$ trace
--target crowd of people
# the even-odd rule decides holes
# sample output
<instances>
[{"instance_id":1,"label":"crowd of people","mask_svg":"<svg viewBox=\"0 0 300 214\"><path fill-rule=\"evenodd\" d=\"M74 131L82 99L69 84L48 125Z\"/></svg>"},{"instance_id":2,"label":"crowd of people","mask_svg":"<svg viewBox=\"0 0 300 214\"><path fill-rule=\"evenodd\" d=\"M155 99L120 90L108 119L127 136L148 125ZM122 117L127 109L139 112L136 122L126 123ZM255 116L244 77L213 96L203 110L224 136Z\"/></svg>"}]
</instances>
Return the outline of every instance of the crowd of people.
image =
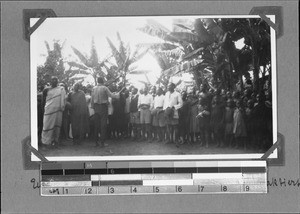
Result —
<instances>
[{"instance_id":1,"label":"crowd of people","mask_svg":"<svg viewBox=\"0 0 300 214\"><path fill-rule=\"evenodd\" d=\"M57 78L53 77L50 86L45 88L38 98L39 120L39 133L41 145L47 145L51 147L56 147L62 139L73 140L74 145L81 144L86 137L94 141L96 146L104 147L107 139L129 139L137 142L146 141L150 143L172 143L177 146L184 144L199 144L206 147L232 147L245 149L250 148L257 150L265 150L272 145L272 98L270 88L255 94L249 86L243 90L227 91L223 89L213 89L205 84L183 90L177 89L175 83L170 83L166 88L151 86L146 86L139 90L135 87L123 88L105 85L103 78L99 77L97 87L84 87L79 83L75 84L70 92L64 83L58 83Z\"/></svg>"}]
</instances>

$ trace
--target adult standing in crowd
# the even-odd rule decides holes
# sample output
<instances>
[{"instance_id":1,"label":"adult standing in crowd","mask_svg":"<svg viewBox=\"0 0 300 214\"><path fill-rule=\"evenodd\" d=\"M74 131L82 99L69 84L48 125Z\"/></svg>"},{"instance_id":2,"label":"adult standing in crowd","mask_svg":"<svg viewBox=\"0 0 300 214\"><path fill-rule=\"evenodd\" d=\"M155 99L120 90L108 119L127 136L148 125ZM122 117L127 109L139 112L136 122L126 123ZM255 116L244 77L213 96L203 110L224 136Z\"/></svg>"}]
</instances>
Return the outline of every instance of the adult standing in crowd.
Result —
<instances>
[{"instance_id":1,"label":"adult standing in crowd","mask_svg":"<svg viewBox=\"0 0 300 214\"><path fill-rule=\"evenodd\" d=\"M151 122L151 113L150 108L152 108L153 102L153 98L151 94L148 94L148 89L146 86L143 91L143 94L140 95L138 101L138 107L140 110L140 123L142 127L142 135L143 135L142 139L145 140L151 141L151 135L150 131L151 127L150 128Z\"/></svg>"},{"instance_id":2,"label":"adult standing in crowd","mask_svg":"<svg viewBox=\"0 0 300 214\"><path fill-rule=\"evenodd\" d=\"M58 144L62 122L62 115L65 107L66 97L66 93L64 87L58 86L58 78L56 77L52 77L51 80L51 87L45 88L43 92L43 103L45 104L44 111L43 127L42 134L42 142L44 145L51 146L57 146Z\"/></svg>"},{"instance_id":3,"label":"adult standing in crowd","mask_svg":"<svg viewBox=\"0 0 300 214\"><path fill-rule=\"evenodd\" d=\"M130 125L129 125L133 131L134 140L137 140L140 136L140 113L138 110L138 104L139 96L137 92L138 92L138 89L134 87L133 89L132 87L132 93L130 103L130 108L129 106L130 112Z\"/></svg>"},{"instance_id":4,"label":"adult standing in crowd","mask_svg":"<svg viewBox=\"0 0 300 214\"><path fill-rule=\"evenodd\" d=\"M74 145L80 144L82 140L89 131L89 118L88 107L86 101L85 93L81 90L80 89L81 85L80 83L76 83L73 88L73 92L70 93L68 97L68 101L70 102L72 107L71 112L71 125L72 129L73 141Z\"/></svg>"},{"instance_id":5,"label":"adult standing in crowd","mask_svg":"<svg viewBox=\"0 0 300 214\"><path fill-rule=\"evenodd\" d=\"M190 122L189 127L191 143L194 143L195 139L197 141L199 137L199 121L196 117L198 113L198 106L199 102L198 97L196 93L196 88L194 88L192 94L189 95L190 110L189 119Z\"/></svg>"},{"instance_id":6,"label":"adult standing in crowd","mask_svg":"<svg viewBox=\"0 0 300 214\"><path fill-rule=\"evenodd\" d=\"M91 102L92 108L94 109L95 113L95 126L94 124L95 132L94 134L96 146L99 146L98 137L99 129L100 127L100 146L103 147L106 145L104 143L106 139L108 111L108 98L110 97L118 99L121 95L118 93L113 93L104 85L104 81L102 77L98 77L97 81L98 85L93 88Z\"/></svg>"},{"instance_id":7,"label":"adult standing in crowd","mask_svg":"<svg viewBox=\"0 0 300 214\"><path fill-rule=\"evenodd\" d=\"M71 106L70 102L67 101L65 105L64 112L63 110L62 123L61 132L60 137L61 135L61 140L70 140L69 134L70 130L70 116ZM60 83L59 85L65 88L66 96L68 96L68 92L69 93L67 85L64 83Z\"/></svg>"},{"instance_id":8,"label":"adult standing in crowd","mask_svg":"<svg viewBox=\"0 0 300 214\"><path fill-rule=\"evenodd\" d=\"M158 140L159 142L164 140L165 130L164 132L165 126L165 120L163 112L164 101L165 97L164 97L162 88L160 86L157 90L156 97L155 95L154 102L154 107L152 111L153 115L153 119L152 123L154 132L154 138L155 140L158 135Z\"/></svg>"},{"instance_id":9,"label":"adult standing in crowd","mask_svg":"<svg viewBox=\"0 0 300 214\"><path fill-rule=\"evenodd\" d=\"M214 138L215 143L216 141L216 146L219 147L219 146L223 146L224 126L224 117L225 109L223 101L221 96L220 95L220 91L219 88L216 92L215 96L214 96L212 101L211 116L210 125L211 123L211 128Z\"/></svg>"},{"instance_id":10,"label":"adult standing in crowd","mask_svg":"<svg viewBox=\"0 0 300 214\"><path fill-rule=\"evenodd\" d=\"M175 138L175 143L177 143L178 137L178 130L179 118L178 109L180 109L181 108L183 103L182 99L181 94L176 91L175 90L175 86L176 87L174 83L169 83L168 87L168 91L165 95L164 106L166 120L167 128L167 136L168 142L173 143L174 143L174 136Z\"/></svg>"},{"instance_id":11,"label":"adult standing in crowd","mask_svg":"<svg viewBox=\"0 0 300 214\"><path fill-rule=\"evenodd\" d=\"M189 124L190 110L190 103L188 99L187 98L187 92L184 91L182 94L182 99L183 103L182 107L178 110L179 114L179 135L181 138L181 144L183 144L187 142L188 140L189 131L189 127L190 123Z\"/></svg>"}]
</instances>

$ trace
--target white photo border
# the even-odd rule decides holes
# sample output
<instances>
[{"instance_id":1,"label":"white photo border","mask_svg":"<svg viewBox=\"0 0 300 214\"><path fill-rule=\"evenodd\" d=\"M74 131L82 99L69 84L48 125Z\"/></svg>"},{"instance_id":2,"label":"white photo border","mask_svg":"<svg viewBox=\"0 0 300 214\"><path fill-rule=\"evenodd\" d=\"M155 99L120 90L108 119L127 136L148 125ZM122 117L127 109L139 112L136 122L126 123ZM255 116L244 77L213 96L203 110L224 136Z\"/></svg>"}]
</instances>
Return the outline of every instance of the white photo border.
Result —
<instances>
[{"instance_id":1,"label":"white photo border","mask_svg":"<svg viewBox=\"0 0 300 214\"><path fill-rule=\"evenodd\" d=\"M230 154L188 155L155 155L133 156L85 156L45 157L50 161L152 161L161 160L178 161L189 160L193 161L206 160L249 160L260 159L263 155L263 153L253 153L249 154ZM31 145L38 150L38 133L37 129L38 125L37 114L37 74L36 70L37 64L35 60L36 52L36 45L33 41L36 33L32 32L30 39L30 113L31 125L30 123L31 131ZM273 129L273 145L277 140L277 75L276 52L276 32L270 25L271 51L272 83L272 113L273 119L272 123ZM157 16L123 16L126 17L143 17L147 18L156 17L163 17L178 18L180 17L209 18L262 18L258 15L187 15L159 15ZM31 161L39 161L41 160L32 153L31 157ZM278 158L277 149L268 158ZM275 15L265 15L274 23L275 23ZM62 18L96 18L94 17L56 17L53 19ZM38 18L30 19L30 25L32 26ZM103 17L96 17L99 18L108 18L107 16ZM115 18L118 16L111 16Z\"/></svg>"}]
</instances>

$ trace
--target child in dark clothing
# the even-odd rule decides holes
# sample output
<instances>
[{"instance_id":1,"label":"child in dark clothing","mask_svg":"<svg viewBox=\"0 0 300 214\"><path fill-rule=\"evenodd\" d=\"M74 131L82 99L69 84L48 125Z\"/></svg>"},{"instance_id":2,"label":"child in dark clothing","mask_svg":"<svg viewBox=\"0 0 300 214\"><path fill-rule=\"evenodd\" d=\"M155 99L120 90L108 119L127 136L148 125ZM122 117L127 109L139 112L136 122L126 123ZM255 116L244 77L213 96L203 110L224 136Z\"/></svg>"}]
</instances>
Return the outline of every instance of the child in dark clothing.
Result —
<instances>
[{"instance_id":1,"label":"child in dark clothing","mask_svg":"<svg viewBox=\"0 0 300 214\"><path fill-rule=\"evenodd\" d=\"M203 98L201 98L199 99L198 112L199 112L197 116L196 116L199 122L199 127L201 143L202 146L204 142L206 146L208 149L210 130L209 124L210 120L210 112L208 107L207 102L205 102Z\"/></svg>"},{"instance_id":2,"label":"child in dark clothing","mask_svg":"<svg viewBox=\"0 0 300 214\"><path fill-rule=\"evenodd\" d=\"M228 98L225 110L224 120L225 126L224 140L226 145L232 146L233 134L233 124L234 104L233 100L229 99Z\"/></svg>"}]
</instances>

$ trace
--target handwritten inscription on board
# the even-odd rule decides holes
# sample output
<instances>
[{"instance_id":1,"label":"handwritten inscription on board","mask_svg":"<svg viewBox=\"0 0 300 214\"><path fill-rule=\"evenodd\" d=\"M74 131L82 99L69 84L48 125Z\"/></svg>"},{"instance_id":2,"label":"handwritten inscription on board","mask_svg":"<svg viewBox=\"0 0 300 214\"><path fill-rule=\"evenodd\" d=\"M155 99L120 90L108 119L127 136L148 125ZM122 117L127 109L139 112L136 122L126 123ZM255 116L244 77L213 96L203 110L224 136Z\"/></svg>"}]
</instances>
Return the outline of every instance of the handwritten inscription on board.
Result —
<instances>
[{"instance_id":1,"label":"handwritten inscription on board","mask_svg":"<svg viewBox=\"0 0 300 214\"><path fill-rule=\"evenodd\" d=\"M40 188L40 182L36 181L35 177L34 179L33 177L30 181L32 184L33 189L37 189Z\"/></svg>"},{"instance_id":2,"label":"handwritten inscription on board","mask_svg":"<svg viewBox=\"0 0 300 214\"><path fill-rule=\"evenodd\" d=\"M292 179L280 178L271 178L271 179L267 181L267 186L272 187L300 187L300 181L299 177L297 180Z\"/></svg>"},{"instance_id":3,"label":"handwritten inscription on board","mask_svg":"<svg viewBox=\"0 0 300 214\"><path fill-rule=\"evenodd\" d=\"M278 177L280 178L275 178L271 177L267 182L267 186L270 187L294 187L299 188L300 186L300 178L296 179L289 179ZM33 189L39 189L41 187L40 183L37 179L33 178L30 181L31 184Z\"/></svg>"}]
</instances>

